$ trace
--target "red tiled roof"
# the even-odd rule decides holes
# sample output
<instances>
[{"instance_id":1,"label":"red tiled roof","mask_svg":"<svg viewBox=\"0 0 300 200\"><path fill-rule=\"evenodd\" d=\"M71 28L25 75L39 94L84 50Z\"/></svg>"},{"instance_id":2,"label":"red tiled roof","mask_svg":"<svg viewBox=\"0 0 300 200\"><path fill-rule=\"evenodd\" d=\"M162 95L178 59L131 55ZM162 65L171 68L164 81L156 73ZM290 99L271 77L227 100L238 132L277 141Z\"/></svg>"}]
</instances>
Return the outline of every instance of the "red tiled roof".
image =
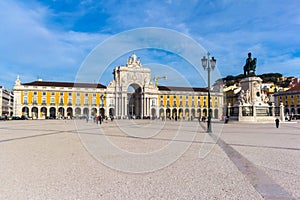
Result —
<instances>
[{"instance_id":1,"label":"red tiled roof","mask_svg":"<svg viewBox=\"0 0 300 200\"><path fill-rule=\"evenodd\" d=\"M31 82L22 84L22 85L37 86L41 86L58 87L68 87L85 88L105 88L107 87L101 84L91 83L86 83L68 82L59 82L41 81L33 81L35 82Z\"/></svg>"},{"instance_id":2,"label":"red tiled roof","mask_svg":"<svg viewBox=\"0 0 300 200\"><path fill-rule=\"evenodd\" d=\"M158 86L158 89L161 91L183 91L198 92L207 92L209 91L205 88L200 88L186 87L182 87L166 86Z\"/></svg>"},{"instance_id":3,"label":"red tiled roof","mask_svg":"<svg viewBox=\"0 0 300 200\"><path fill-rule=\"evenodd\" d=\"M288 91L299 91L300 89L300 84L296 84L296 85L289 89Z\"/></svg>"}]
</instances>

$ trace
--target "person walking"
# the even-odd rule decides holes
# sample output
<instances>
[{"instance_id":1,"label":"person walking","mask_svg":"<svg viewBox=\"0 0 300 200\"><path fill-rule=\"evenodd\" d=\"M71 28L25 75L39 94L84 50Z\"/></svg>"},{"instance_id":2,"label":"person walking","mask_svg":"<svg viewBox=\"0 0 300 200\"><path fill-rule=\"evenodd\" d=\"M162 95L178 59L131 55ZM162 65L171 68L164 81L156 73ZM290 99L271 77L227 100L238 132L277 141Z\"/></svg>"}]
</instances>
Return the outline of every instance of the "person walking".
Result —
<instances>
[{"instance_id":1,"label":"person walking","mask_svg":"<svg viewBox=\"0 0 300 200\"><path fill-rule=\"evenodd\" d=\"M276 127L277 128L279 128L279 119L277 118L275 119Z\"/></svg>"}]
</instances>

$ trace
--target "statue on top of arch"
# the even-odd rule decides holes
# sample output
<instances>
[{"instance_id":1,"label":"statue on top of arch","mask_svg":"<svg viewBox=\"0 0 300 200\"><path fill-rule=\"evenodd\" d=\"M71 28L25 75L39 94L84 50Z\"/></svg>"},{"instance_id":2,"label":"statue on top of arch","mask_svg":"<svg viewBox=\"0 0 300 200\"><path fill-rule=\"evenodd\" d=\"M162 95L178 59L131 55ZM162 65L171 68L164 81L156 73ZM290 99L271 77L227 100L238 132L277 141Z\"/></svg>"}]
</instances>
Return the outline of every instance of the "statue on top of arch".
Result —
<instances>
[{"instance_id":1,"label":"statue on top of arch","mask_svg":"<svg viewBox=\"0 0 300 200\"><path fill-rule=\"evenodd\" d=\"M256 65L257 59L255 58L252 59L251 54L251 52L248 53L248 58L246 60L246 65L245 63L243 70L244 68L244 74L245 78L246 76L250 76L254 75L255 77Z\"/></svg>"},{"instance_id":2,"label":"statue on top of arch","mask_svg":"<svg viewBox=\"0 0 300 200\"><path fill-rule=\"evenodd\" d=\"M137 65L141 67L141 63L139 58L137 57L135 53L133 53L132 56L129 57L127 61L127 66L136 66Z\"/></svg>"}]
</instances>

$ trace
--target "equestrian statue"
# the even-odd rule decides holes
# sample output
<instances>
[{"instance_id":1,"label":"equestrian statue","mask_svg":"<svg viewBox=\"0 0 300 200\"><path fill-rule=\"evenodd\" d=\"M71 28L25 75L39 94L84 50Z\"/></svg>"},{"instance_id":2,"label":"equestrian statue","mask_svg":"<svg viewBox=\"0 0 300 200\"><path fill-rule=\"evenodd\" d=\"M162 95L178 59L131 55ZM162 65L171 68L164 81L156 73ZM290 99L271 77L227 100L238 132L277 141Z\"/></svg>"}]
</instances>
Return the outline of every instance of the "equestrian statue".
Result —
<instances>
[{"instance_id":1,"label":"equestrian statue","mask_svg":"<svg viewBox=\"0 0 300 200\"><path fill-rule=\"evenodd\" d=\"M244 66L244 76L247 77L245 76L250 76L254 75L255 76L256 65L257 59L255 58L252 59L251 54L251 52L248 53L248 58L246 60L246 64Z\"/></svg>"}]
</instances>

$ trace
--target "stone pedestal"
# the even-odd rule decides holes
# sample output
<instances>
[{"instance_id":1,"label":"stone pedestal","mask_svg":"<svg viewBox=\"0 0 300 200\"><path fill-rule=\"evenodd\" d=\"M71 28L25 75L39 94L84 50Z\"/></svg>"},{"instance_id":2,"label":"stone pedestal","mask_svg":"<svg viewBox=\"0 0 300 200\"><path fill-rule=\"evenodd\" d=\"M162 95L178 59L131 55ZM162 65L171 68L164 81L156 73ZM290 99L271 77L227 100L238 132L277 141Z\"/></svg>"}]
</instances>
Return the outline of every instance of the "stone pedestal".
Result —
<instances>
[{"instance_id":1,"label":"stone pedestal","mask_svg":"<svg viewBox=\"0 0 300 200\"><path fill-rule=\"evenodd\" d=\"M268 103L269 100L266 93L261 89L262 79L258 77L254 76L252 77L246 77L240 81L241 90L240 90L238 99L238 103L232 106L234 111L234 116L237 116L237 121L250 122L273 122L275 119L274 105L270 106Z\"/></svg>"}]
</instances>

